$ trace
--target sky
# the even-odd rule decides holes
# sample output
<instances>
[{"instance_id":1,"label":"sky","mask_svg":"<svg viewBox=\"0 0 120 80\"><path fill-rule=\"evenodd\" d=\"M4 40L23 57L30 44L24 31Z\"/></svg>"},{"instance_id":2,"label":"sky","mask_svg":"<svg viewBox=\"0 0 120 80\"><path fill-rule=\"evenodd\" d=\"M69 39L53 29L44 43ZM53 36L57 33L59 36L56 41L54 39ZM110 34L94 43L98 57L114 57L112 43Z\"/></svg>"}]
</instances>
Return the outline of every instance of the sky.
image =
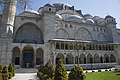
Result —
<instances>
[{"instance_id":1,"label":"sky","mask_svg":"<svg viewBox=\"0 0 120 80\"><path fill-rule=\"evenodd\" d=\"M105 16L109 14L110 15L114 17L115 19L116 17L117 24L117 28L120 28L120 0L31 0L30 8L34 10L37 10L41 7L48 3L63 3L71 5L73 5L75 8L76 9L82 10L82 13L85 14L91 14L93 16L99 16L104 18Z\"/></svg>"}]
</instances>

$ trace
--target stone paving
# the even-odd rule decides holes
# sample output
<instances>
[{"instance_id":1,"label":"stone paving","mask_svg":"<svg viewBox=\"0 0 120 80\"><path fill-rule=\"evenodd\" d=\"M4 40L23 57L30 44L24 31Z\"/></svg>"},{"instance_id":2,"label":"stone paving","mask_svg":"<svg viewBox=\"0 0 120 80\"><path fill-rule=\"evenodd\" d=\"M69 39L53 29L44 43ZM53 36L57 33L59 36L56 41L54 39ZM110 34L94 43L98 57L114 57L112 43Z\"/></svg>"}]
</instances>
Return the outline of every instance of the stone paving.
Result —
<instances>
[{"instance_id":1,"label":"stone paving","mask_svg":"<svg viewBox=\"0 0 120 80\"><path fill-rule=\"evenodd\" d=\"M37 73L16 73L14 77L11 79L9 80L39 80L36 74Z\"/></svg>"}]
</instances>

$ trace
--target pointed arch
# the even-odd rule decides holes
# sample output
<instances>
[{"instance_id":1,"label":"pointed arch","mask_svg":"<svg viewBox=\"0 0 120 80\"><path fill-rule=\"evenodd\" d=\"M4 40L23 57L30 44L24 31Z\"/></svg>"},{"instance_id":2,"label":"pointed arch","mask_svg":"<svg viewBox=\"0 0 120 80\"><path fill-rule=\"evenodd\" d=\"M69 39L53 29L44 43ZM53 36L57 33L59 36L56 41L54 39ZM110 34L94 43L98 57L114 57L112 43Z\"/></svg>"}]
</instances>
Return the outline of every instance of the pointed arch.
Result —
<instances>
[{"instance_id":1,"label":"pointed arch","mask_svg":"<svg viewBox=\"0 0 120 80\"><path fill-rule=\"evenodd\" d=\"M111 54L110 57L110 62L116 62L116 59L115 55Z\"/></svg>"},{"instance_id":2,"label":"pointed arch","mask_svg":"<svg viewBox=\"0 0 120 80\"><path fill-rule=\"evenodd\" d=\"M86 64L86 56L84 54L80 54L80 60L81 64Z\"/></svg>"},{"instance_id":3,"label":"pointed arch","mask_svg":"<svg viewBox=\"0 0 120 80\"><path fill-rule=\"evenodd\" d=\"M34 62L34 48L32 46L28 45L27 45L25 46L24 47L22 52L23 58L23 63L22 67L29 68L34 67L35 63Z\"/></svg>"},{"instance_id":4,"label":"pointed arch","mask_svg":"<svg viewBox=\"0 0 120 80\"><path fill-rule=\"evenodd\" d=\"M38 48L36 51L36 65L44 64L43 63L44 57L44 53L42 48Z\"/></svg>"},{"instance_id":5,"label":"pointed arch","mask_svg":"<svg viewBox=\"0 0 120 80\"><path fill-rule=\"evenodd\" d=\"M93 40L92 36L88 29L81 27L83 28L79 28L75 33L76 36L75 37L76 39L89 40Z\"/></svg>"},{"instance_id":6,"label":"pointed arch","mask_svg":"<svg viewBox=\"0 0 120 80\"><path fill-rule=\"evenodd\" d=\"M62 63L66 63L64 61L65 58L63 54L62 53L58 53L56 57L56 64L59 59L60 59L64 62Z\"/></svg>"},{"instance_id":7,"label":"pointed arch","mask_svg":"<svg viewBox=\"0 0 120 80\"><path fill-rule=\"evenodd\" d=\"M105 34L103 33L99 33L97 37L98 41L107 41L107 38Z\"/></svg>"},{"instance_id":8,"label":"pointed arch","mask_svg":"<svg viewBox=\"0 0 120 80\"><path fill-rule=\"evenodd\" d=\"M94 54L94 63L99 63L100 61L99 55L98 54Z\"/></svg>"},{"instance_id":9,"label":"pointed arch","mask_svg":"<svg viewBox=\"0 0 120 80\"><path fill-rule=\"evenodd\" d=\"M72 54L70 53L66 55L66 64L73 64L74 62L74 58Z\"/></svg>"},{"instance_id":10,"label":"pointed arch","mask_svg":"<svg viewBox=\"0 0 120 80\"><path fill-rule=\"evenodd\" d=\"M14 63L16 65L20 65L20 51L19 47L14 47L12 50L12 63Z\"/></svg>"},{"instance_id":11,"label":"pointed arch","mask_svg":"<svg viewBox=\"0 0 120 80\"><path fill-rule=\"evenodd\" d=\"M91 54L88 54L87 57L87 63L93 63L93 59Z\"/></svg>"},{"instance_id":12,"label":"pointed arch","mask_svg":"<svg viewBox=\"0 0 120 80\"><path fill-rule=\"evenodd\" d=\"M24 23L24 24L20 26L16 32L16 34L14 34L14 42L25 43L43 43L43 34L41 30L39 29L41 28L37 28L39 27L35 24L30 22L26 23Z\"/></svg>"},{"instance_id":13,"label":"pointed arch","mask_svg":"<svg viewBox=\"0 0 120 80\"><path fill-rule=\"evenodd\" d=\"M69 33L64 29L61 28L57 30L56 33L55 39L56 38L65 39L69 39Z\"/></svg>"},{"instance_id":14,"label":"pointed arch","mask_svg":"<svg viewBox=\"0 0 120 80\"><path fill-rule=\"evenodd\" d=\"M105 63L109 63L109 56L110 55L106 54L104 56L104 61Z\"/></svg>"}]
</instances>

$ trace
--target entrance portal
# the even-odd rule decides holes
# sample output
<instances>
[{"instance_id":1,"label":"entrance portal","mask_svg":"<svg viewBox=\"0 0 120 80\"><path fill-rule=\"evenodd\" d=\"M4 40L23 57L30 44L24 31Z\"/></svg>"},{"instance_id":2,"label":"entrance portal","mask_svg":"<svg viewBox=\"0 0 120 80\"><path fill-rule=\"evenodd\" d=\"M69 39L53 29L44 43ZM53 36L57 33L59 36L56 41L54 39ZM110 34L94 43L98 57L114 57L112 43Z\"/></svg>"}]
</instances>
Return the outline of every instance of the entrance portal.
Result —
<instances>
[{"instance_id":1,"label":"entrance portal","mask_svg":"<svg viewBox=\"0 0 120 80\"><path fill-rule=\"evenodd\" d=\"M26 46L25 48L24 46L23 53L23 67L26 68L30 68L34 67L34 60L33 56L34 52L33 48L30 46Z\"/></svg>"}]
</instances>

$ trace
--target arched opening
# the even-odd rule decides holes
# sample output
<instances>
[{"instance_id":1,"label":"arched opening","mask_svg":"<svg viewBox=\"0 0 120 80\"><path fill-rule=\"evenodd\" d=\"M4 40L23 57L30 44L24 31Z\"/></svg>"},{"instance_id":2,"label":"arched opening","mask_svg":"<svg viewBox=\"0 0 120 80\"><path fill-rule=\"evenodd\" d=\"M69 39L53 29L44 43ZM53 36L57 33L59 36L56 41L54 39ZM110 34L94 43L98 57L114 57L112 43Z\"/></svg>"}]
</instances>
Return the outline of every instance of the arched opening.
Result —
<instances>
[{"instance_id":1,"label":"arched opening","mask_svg":"<svg viewBox=\"0 0 120 80\"><path fill-rule=\"evenodd\" d=\"M39 48L38 50L37 48L36 55L36 65L44 64L43 63L44 57L43 52L44 54L43 49Z\"/></svg>"},{"instance_id":2,"label":"arched opening","mask_svg":"<svg viewBox=\"0 0 120 80\"><path fill-rule=\"evenodd\" d=\"M83 54L81 54L80 57L81 64L86 64L86 56Z\"/></svg>"},{"instance_id":3,"label":"arched opening","mask_svg":"<svg viewBox=\"0 0 120 80\"><path fill-rule=\"evenodd\" d=\"M78 56L75 56L75 64L78 64Z\"/></svg>"},{"instance_id":4,"label":"arched opening","mask_svg":"<svg viewBox=\"0 0 120 80\"><path fill-rule=\"evenodd\" d=\"M62 29L58 29L56 32L56 38L61 39L69 39L69 35L67 31L66 30L61 28Z\"/></svg>"},{"instance_id":5,"label":"arched opening","mask_svg":"<svg viewBox=\"0 0 120 80\"><path fill-rule=\"evenodd\" d=\"M18 47L14 47L16 48L13 48L12 53L12 63L14 63L16 65L20 65L20 49Z\"/></svg>"},{"instance_id":6,"label":"arched opening","mask_svg":"<svg viewBox=\"0 0 120 80\"><path fill-rule=\"evenodd\" d=\"M66 64L73 64L74 62L74 58L72 54L67 54L66 57Z\"/></svg>"},{"instance_id":7,"label":"arched opening","mask_svg":"<svg viewBox=\"0 0 120 80\"><path fill-rule=\"evenodd\" d=\"M103 63L103 57L101 55L100 59L100 63Z\"/></svg>"},{"instance_id":8,"label":"arched opening","mask_svg":"<svg viewBox=\"0 0 120 80\"><path fill-rule=\"evenodd\" d=\"M93 39L91 34L88 29L81 27L83 28L79 28L77 32L75 34L76 36L75 37L76 39L85 40L92 40Z\"/></svg>"},{"instance_id":9,"label":"arched opening","mask_svg":"<svg viewBox=\"0 0 120 80\"><path fill-rule=\"evenodd\" d=\"M109 63L109 57L106 53L104 56L104 61L105 63Z\"/></svg>"},{"instance_id":10,"label":"arched opening","mask_svg":"<svg viewBox=\"0 0 120 80\"><path fill-rule=\"evenodd\" d=\"M36 43L40 44L44 43L43 40L43 35L42 31L38 28L38 26L32 23L26 23L22 25L21 25L15 34L14 38L14 42L23 43Z\"/></svg>"},{"instance_id":11,"label":"arched opening","mask_svg":"<svg viewBox=\"0 0 120 80\"><path fill-rule=\"evenodd\" d=\"M23 49L23 67L28 68L35 66L34 65L34 52L33 47L29 46L25 46Z\"/></svg>"},{"instance_id":12,"label":"arched opening","mask_svg":"<svg viewBox=\"0 0 120 80\"><path fill-rule=\"evenodd\" d=\"M93 59L91 54L88 54L87 57L87 63L93 63Z\"/></svg>"},{"instance_id":13,"label":"arched opening","mask_svg":"<svg viewBox=\"0 0 120 80\"><path fill-rule=\"evenodd\" d=\"M100 61L99 55L97 54L95 54L94 57L94 63L99 63Z\"/></svg>"},{"instance_id":14,"label":"arched opening","mask_svg":"<svg viewBox=\"0 0 120 80\"><path fill-rule=\"evenodd\" d=\"M63 62L64 64L64 59L65 59L63 54L62 53L58 53L56 57L56 64L57 62L60 58Z\"/></svg>"},{"instance_id":15,"label":"arched opening","mask_svg":"<svg viewBox=\"0 0 120 80\"><path fill-rule=\"evenodd\" d=\"M114 55L112 53L110 56L110 62L116 62L116 59Z\"/></svg>"}]
</instances>

